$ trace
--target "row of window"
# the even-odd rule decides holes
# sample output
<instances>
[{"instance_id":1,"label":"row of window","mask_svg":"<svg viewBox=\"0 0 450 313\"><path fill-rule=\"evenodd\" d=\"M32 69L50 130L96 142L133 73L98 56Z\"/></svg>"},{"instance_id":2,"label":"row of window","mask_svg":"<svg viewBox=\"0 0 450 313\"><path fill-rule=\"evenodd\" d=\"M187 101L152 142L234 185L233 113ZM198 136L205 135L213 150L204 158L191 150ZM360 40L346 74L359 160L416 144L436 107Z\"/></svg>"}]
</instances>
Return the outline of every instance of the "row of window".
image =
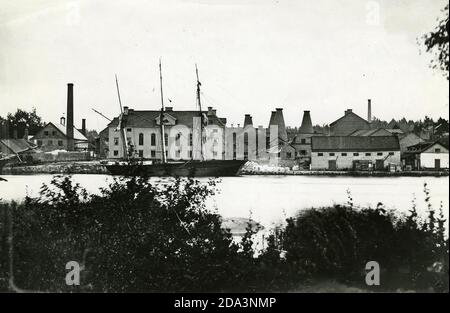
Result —
<instances>
[{"instance_id":1,"label":"row of window","mask_svg":"<svg viewBox=\"0 0 450 313\"><path fill-rule=\"evenodd\" d=\"M363 154L366 156L370 156L373 154L369 152L367 152ZM379 156L383 156L383 152L377 152L376 155ZM328 153L328 156L334 156L337 154L330 152L332 153ZM358 156L361 154L357 152L356 152L352 154L354 155L352 156ZM343 156L347 156L347 153L344 153L344 152L339 155ZM324 156L324 153L319 153L316 155L320 156ZM394 152L390 152L387 154L391 155L394 155Z\"/></svg>"},{"instance_id":2,"label":"row of window","mask_svg":"<svg viewBox=\"0 0 450 313\"><path fill-rule=\"evenodd\" d=\"M49 136L49 131L44 131L44 136L47 137ZM52 130L54 131L50 132L52 133L52 136L56 136L57 135L57 131Z\"/></svg>"},{"instance_id":3,"label":"row of window","mask_svg":"<svg viewBox=\"0 0 450 313\"><path fill-rule=\"evenodd\" d=\"M152 146L156 146L156 134L152 133L150 137L150 145ZM144 134L140 133L138 137L138 145L143 146L144 144ZM177 133L175 137L175 145L180 146L181 133ZM164 137L165 144L167 147L169 139L167 132ZM193 140L192 134L189 134L189 145L192 146ZM114 140L114 145L119 145L119 137L115 137ZM131 137L127 137L127 141L131 143Z\"/></svg>"},{"instance_id":4,"label":"row of window","mask_svg":"<svg viewBox=\"0 0 450 313\"><path fill-rule=\"evenodd\" d=\"M64 145L63 140L58 140L57 143L58 146L62 147ZM47 140L46 143L47 145L52 146L53 144L53 140ZM43 145L43 141L41 140L37 140L37 144L38 146L42 146Z\"/></svg>"},{"instance_id":5,"label":"row of window","mask_svg":"<svg viewBox=\"0 0 450 313\"><path fill-rule=\"evenodd\" d=\"M155 150L151 150L150 153L150 157L152 158L156 158L156 152ZM175 152L175 156L176 158L180 158L181 157L181 153L180 150L176 150ZM142 150L138 150L138 154L140 158L144 157L144 151ZM118 156L119 155L119 151L118 150L114 150L113 153L114 156ZM218 153L217 151L213 151L213 156L215 159L218 155ZM192 158L192 151L188 151L188 158ZM166 151L166 157L168 157L168 151Z\"/></svg>"}]
</instances>

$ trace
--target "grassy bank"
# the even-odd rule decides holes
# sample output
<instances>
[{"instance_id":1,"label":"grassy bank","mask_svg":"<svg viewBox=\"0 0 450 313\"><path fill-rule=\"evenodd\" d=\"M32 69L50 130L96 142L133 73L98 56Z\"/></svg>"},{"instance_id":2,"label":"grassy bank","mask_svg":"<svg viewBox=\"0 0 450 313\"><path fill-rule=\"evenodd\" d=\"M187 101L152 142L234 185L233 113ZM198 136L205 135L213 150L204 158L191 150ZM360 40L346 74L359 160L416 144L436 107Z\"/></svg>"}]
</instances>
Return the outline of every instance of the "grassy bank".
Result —
<instances>
[{"instance_id":1,"label":"grassy bank","mask_svg":"<svg viewBox=\"0 0 450 313\"><path fill-rule=\"evenodd\" d=\"M221 218L216 212L205 209L205 200L217 191L217 181L211 180L205 184L193 179L178 179L161 186L152 185L144 178L117 179L97 195L88 194L80 185L73 184L70 178L56 176L50 185L43 185L39 197L24 199L22 203L0 202L0 291L14 290L79 292L158 292L189 291L193 292L214 291L403 291L407 290L440 292L448 290L448 240L445 235L442 208L435 209L429 205L427 218L419 218L413 205L408 215L399 215L386 209L381 203L375 209L354 207L351 200L345 205L306 210L287 220L285 226L272 230L265 249L255 254L253 240L258 228L249 223L240 243L234 242L230 231L223 227ZM368 261L378 261L381 269L381 286L367 286L365 282L365 266ZM63 279L68 271L65 266L68 261L78 261L82 268L80 286L68 286ZM425 193L429 204L429 194L425 185ZM7 241L12 238L12 247Z\"/></svg>"}]
</instances>

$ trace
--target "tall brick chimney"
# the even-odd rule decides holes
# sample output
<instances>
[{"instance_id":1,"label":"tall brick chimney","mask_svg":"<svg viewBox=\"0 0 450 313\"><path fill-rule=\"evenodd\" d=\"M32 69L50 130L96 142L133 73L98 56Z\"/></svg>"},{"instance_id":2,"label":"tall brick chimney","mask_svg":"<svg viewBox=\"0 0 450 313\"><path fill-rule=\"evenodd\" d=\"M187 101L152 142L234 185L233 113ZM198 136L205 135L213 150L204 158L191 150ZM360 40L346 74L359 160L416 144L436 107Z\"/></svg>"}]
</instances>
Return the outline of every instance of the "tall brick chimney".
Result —
<instances>
[{"instance_id":1,"label":"tall brick chimney","mask_svg":"<svg viewBox=\"0 0 450 313\"><path fill-rule=\"evenodd\" d=\"M82 126L81 131L84 136L86 136L86 120L84 117L82 120Z\"/></svg>"},{"instance_id":2,"label":"tall brick chimney","mask_svg":"<svg viewBox=\"0 0 450 313\"><path fill-rule=\"evenodd\" d=\"M68 83L67 104L67 119L66 126L67 146L67 150L70 151L74 151L74 114L73 93L73 83Z\"/></svg>"},{"instance_id":3,"label":"tall brick chimney","mask_svg":"<svg viewBox=\"0 0 450 313\"><path fill-rule=\"evenodd\" d=\"M368 110L367 121L370 123L372 120L371 103L371 99L368 99Z\"/></svg>"},{"instance_id":4,"label":"tall brick chimney","mask_svg":"<svg viewBox=\"0 0 450 313\"><path fill-rule=\"evenodd\" d=\"M313 133L313 128L310 113L310 111L304 111L303 117L301 125L299 132L302 133L309 134Z\"/></svg>"}]
</instances>

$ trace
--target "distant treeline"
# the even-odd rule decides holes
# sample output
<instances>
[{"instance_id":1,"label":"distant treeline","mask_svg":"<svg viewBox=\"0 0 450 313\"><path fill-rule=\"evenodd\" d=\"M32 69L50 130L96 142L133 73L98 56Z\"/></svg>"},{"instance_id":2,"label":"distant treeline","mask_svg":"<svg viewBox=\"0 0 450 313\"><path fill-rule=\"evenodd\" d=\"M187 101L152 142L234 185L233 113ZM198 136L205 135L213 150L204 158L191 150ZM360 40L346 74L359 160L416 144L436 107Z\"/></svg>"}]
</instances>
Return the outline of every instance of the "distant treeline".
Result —
<instances>
[{"instance_id":1,"label":"distant treeline","mask_svg":"<svg viewBox=\"0 0 450 313\"><path fill-rule=\"evenodd\" d=\"M375 117L372 121L372 128L399 128L405 133L413 132L418 135L422 134L428 136L432 134L438 137L444 134L449 132L449 121L441 117L435 120L425 115L425 118L417 121L407 120L404 118L398 120L394 119L388 122L388 121L381 120ZM315 133L324 134L329 134L329 124L324 124L322 125L314 125L313 129ZM298 130L298 127L289 127L294 131Z\"/></svg>"},{"instance_id":2,"label":"distant treeline","mask_svg":"<svg viewBox=\"0 0 450 313\"><path fill-rule=\"evenodd\" d=\"M419 217L413 204L409 214L401 215L386 210L381 203L375 209L354 207L350 193L347 204L318 209L302 210L297 216L287 219L287 224L272 230L264 251L254 251L254 235L258 230L250 224L240 243L234 242L230 231L222 228L221 218L217 213L206 209L205 200L217 191L216 180L204 183L191 179L176 179L164 185L153 185L143 178L118 179L98 195L90 195L79 184L73 184L70 177L55 176L50 185L43 185L38 198L26 198L22 203L0 201L0 291L121 292L204 292L241 291L245 292L314 290L316 282L337 282L364 290L380 291L405 290L448 292L448 239L445 232L442 208L435 210L429 202L429 192L425 184L424 190L428 207L428 217ZM366 286L366 267L368 261L376 261L380 267L380 286ZM66 285L65 278L68 272L65 264L75 260L81 268L80 286Z\"/></svg>"}]
</instances>

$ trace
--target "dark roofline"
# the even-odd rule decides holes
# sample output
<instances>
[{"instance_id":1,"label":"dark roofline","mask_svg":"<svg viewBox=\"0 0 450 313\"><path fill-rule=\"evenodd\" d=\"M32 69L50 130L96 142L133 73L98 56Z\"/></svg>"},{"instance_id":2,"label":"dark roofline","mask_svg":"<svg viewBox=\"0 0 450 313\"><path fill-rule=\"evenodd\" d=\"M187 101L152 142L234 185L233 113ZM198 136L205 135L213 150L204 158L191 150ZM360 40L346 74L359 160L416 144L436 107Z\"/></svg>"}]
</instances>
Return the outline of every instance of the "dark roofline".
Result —
<instances>
[{"instance_id":1,"label":"dark roofline","mask_svg":"<svg viewBox=\"0 0 450 313\"><path fill-rule=\"evenodd\" d=\"M361 117L352 111L348 113L331 123L328 125L331 126L335 124L340 120L351 114L352 114L364 121L368 124L370 124L367 120Z\"/></svg>"}]
</instances>

